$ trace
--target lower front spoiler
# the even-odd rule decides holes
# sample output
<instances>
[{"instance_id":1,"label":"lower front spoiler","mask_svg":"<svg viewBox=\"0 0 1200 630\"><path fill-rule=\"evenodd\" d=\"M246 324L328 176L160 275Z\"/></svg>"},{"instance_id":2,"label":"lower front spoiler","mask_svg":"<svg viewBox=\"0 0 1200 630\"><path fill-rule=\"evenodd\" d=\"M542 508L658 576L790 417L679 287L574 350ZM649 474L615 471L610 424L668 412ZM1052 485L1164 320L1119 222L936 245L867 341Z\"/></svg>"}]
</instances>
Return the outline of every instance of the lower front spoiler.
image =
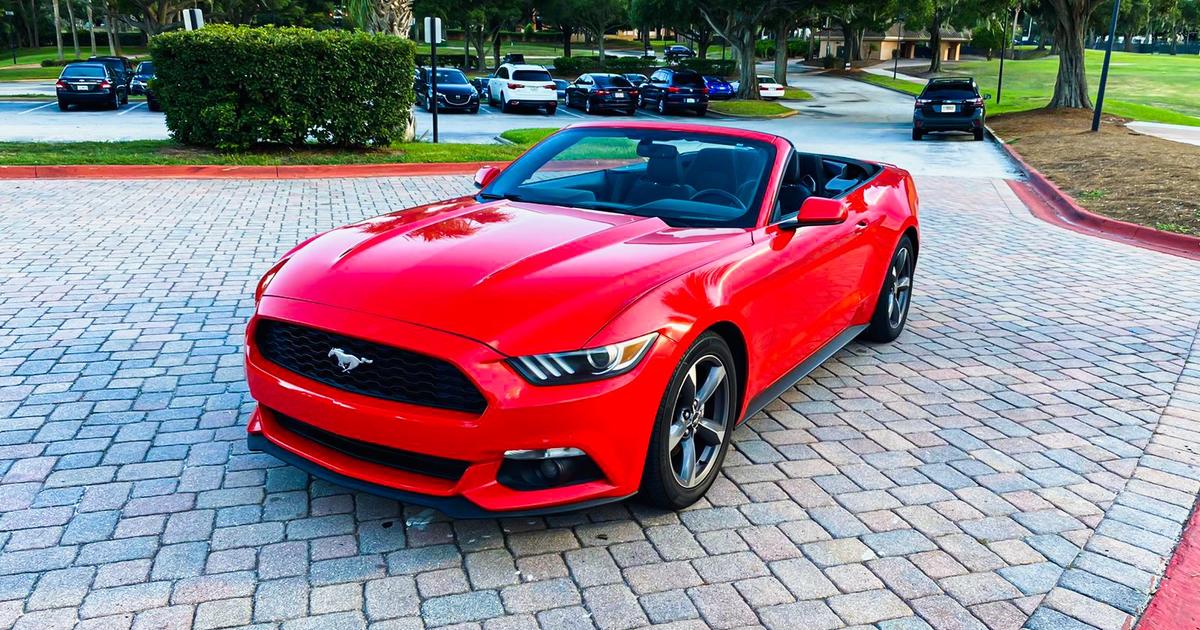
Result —
<instances>
[{"instance_id":1,"label":"lower front spoiler","mask_svg":"<svg viewBox=\"0 0 1200 630\"><path fill-rule=\"evenodd\" d=\"M609 497L574 503L527 510L497 511L486 510L460 496L447 497L426 495L397 489L357 479L335 472L278 446L261 434L248 434L247 446L250 450L268 454L315 477L321 478L346 488L392 499L403 503L432 508L452 518L469 519L538 516L581 510L623 500L629 496Z\"/></svg>"}]
</instances>

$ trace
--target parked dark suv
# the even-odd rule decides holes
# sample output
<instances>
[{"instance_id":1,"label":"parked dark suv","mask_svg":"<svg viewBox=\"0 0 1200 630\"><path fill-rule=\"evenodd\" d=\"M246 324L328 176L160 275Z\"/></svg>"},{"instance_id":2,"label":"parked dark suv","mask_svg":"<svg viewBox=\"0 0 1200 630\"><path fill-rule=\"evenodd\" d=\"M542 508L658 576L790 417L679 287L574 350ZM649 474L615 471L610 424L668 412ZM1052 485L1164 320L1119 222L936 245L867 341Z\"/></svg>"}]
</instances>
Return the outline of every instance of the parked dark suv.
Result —
<instances>
[{"instance_id":1,"label":"parked dark suv","mask_svg":"<svg viewBox=\"0 0 1200 630\"><path fill-rule=\"evenodd\" d=\"M120 56L93 56L88 58L87 63L101 63L108 67L113 73L118 81L126 87L123 103L128 103L129 88L133 74L133 63L131 59Z\"/></svg>"},{"instance_id":2,"label":"parked dark suv","mask_svg":"<svg viewBox=\"0 0 1200 630\"><path fill-rule=\"evenodd\" d=\"M702 76L695 71L682 69L662 68L653 73L648 81L641 85L638 103L640 107L654 106L659 113L666 113L679 110L690 110L702 116L706 113L709 99L706 84Z\"/></svg>"},{"instance_id":3,"label":"parked dark suv","mask_svg":"<svg viewBox=\"0 0 1200 630\"><path fill-rule=\"evenodd\" d=\"M985 110L984 101L990 99L990 95L981 95L973 78L967 77L949 77L932 79L917 98L914 107L912 139L920 141L926 132L960 131L973 133L975 140L980 141L984 139Z\"/></svg>"},{"instance_id":4,"label":"parked dark suv","mask_svg":"<svg viewBox=\"0 0 1200 630\"><path fill-rule=\"evenodd\" d=\"M461 70L453 68L438 68L437 73L437 93L436 98L432 93L430 69L425 67L419 67L416 73L414 87L417 104L427 111L433 109L435 101L438 111L447 111L454 110L478 113L480 100L478 92Z\"/></svg>"},{"instance_id":5,"label":"parked dark suv","mask_svg":"<svg viewBox=\"0 0 1200 630\"><path fill-rule=\"evenodd\" d=\"M57 102L60 110L67 111L70 105L100 105L115 109L128 100L127 87L117 77L110 68L103 64L82 62L65 65L56 83Z\"/></svg>"}]
</instances>

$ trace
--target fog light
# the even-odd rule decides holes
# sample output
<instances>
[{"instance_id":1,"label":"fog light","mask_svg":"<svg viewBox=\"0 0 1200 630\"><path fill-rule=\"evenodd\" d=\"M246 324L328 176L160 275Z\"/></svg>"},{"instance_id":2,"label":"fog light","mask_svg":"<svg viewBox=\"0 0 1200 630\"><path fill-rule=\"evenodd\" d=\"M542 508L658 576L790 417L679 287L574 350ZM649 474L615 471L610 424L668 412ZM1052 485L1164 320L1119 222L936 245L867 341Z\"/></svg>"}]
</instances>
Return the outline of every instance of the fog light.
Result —
<instances>
[{"instance_id":1,"label":"fog light","mask_svg":"<svg viewBox=\"0 0 1200 630\"><path fill-rule=\"evenodd\" d=\"M516 490L536 490L582 483L602 478L602 474L592 459L579 449L570 447L545 449L515 450L505 452L505 458L497 474L497 481L503 485Z\"/></svg>"}]
</instances>

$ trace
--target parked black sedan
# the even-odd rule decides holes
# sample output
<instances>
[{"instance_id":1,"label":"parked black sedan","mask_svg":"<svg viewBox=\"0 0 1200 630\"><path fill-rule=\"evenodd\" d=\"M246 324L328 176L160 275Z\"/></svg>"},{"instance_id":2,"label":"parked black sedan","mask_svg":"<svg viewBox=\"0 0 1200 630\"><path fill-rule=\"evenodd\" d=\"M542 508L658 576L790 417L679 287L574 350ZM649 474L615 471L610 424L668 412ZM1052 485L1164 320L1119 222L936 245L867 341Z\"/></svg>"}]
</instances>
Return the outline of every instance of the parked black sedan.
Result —
<instances>
[{"instance_id":1,"label":"parked black sedan","mask_svg":"<svg viewBox=\"0 0 1200 630\"><path fill-rule=\"evenodd\" d=\"M460 70L453 68L438 68L436 77L437 89L436 97L433 93L430 69L422 67L417 69L414 85L417 104L427 111L431 111L435 106L440 111L466 111L470 113L478 113L480 101L478 91Z\"/></svg>"},{"instance_id":2,"label":"parked black sedan","mask_svg":"<svg viewBox=\"0 0 1200 630\"><path fill-rule=\"evenodd\" d=\"M629 80L620 74L590 73L582 75L566 89L565 102L566 106L580 108L590 114L604 110L611 111L620 111L628 115L633 115L637 102L638 90Z\"/></svg>"},{"instance_id":3,"label":"parked black sedan","mask_svg":"<svg viewBox=\"0 0 1200 630\"><path fill-rule=\"evenodd\" d=\"M945 77L930 80L915 101L913 118L912 139L918 141L928 132L957 131L972 133L976 141L982 141L985 136L985 125L986 119L985 100L990 99L990 95L981 95L974 79L970 77Z\"/></svg>"},{"instance_id":4,"label":"parked black sedan","mask_svg":"<svg viewBox=\"0 0 1200 630\"><path fill-rule=\"evenodd\" d=\"M127 103L128 92L134 71L133 59L121 56L90 56L87 61L89 63L100 63L106 65L113 73L119 82L121 82L127 89L125 98Z\"/></svg>"},{"instance_id":5,"label":"parked black sedan","mask_svg":"<svg viewBox=\"0 0 1200 630\"><path fill-rule=\"evenodd\" d=\"M65 65L56 83L57 102L60 110L67 111L70 105L99 105L118 110L119 106L128 100L127 87L106 64L81 62Z\"/></svg>"}]
</instances>

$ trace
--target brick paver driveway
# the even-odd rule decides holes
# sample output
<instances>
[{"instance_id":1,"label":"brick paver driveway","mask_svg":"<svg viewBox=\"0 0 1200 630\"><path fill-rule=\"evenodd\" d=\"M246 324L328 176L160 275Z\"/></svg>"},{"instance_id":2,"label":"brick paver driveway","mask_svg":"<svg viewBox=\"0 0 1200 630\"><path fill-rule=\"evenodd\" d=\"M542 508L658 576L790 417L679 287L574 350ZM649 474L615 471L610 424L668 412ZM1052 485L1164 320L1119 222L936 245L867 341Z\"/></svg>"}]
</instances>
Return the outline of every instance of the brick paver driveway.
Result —
<instances>
[{"instance_id":1,"label":"brick paver driveway","mask_svg":"<svg viewBox=\"0 0 1200 630\"><path fill-rule=\"evenodd\" d=\"M1200 487L1194 438L1200 405L1200 349L1193 345L1200 314L1200 264L1074 234L1033 220L1002 180L922 178L924 239L910 329L892 346L853 345L739 430L723 474L706 501L681 514L655 512L632 503L550 518L450 522L435 513L345 491L243 448L244 422L251 405L242 380L240 348L254 281L275 257L307 234L368 215L467 189L465 178L324 181L0 182L0 627L224 627L414 627L476 622L488 627L627 627L678 621L682 626L820 628L877 624L882 628L1069 628L1085 623L1115 630L1142 607Z\"/></svg>"}]
</instances>

